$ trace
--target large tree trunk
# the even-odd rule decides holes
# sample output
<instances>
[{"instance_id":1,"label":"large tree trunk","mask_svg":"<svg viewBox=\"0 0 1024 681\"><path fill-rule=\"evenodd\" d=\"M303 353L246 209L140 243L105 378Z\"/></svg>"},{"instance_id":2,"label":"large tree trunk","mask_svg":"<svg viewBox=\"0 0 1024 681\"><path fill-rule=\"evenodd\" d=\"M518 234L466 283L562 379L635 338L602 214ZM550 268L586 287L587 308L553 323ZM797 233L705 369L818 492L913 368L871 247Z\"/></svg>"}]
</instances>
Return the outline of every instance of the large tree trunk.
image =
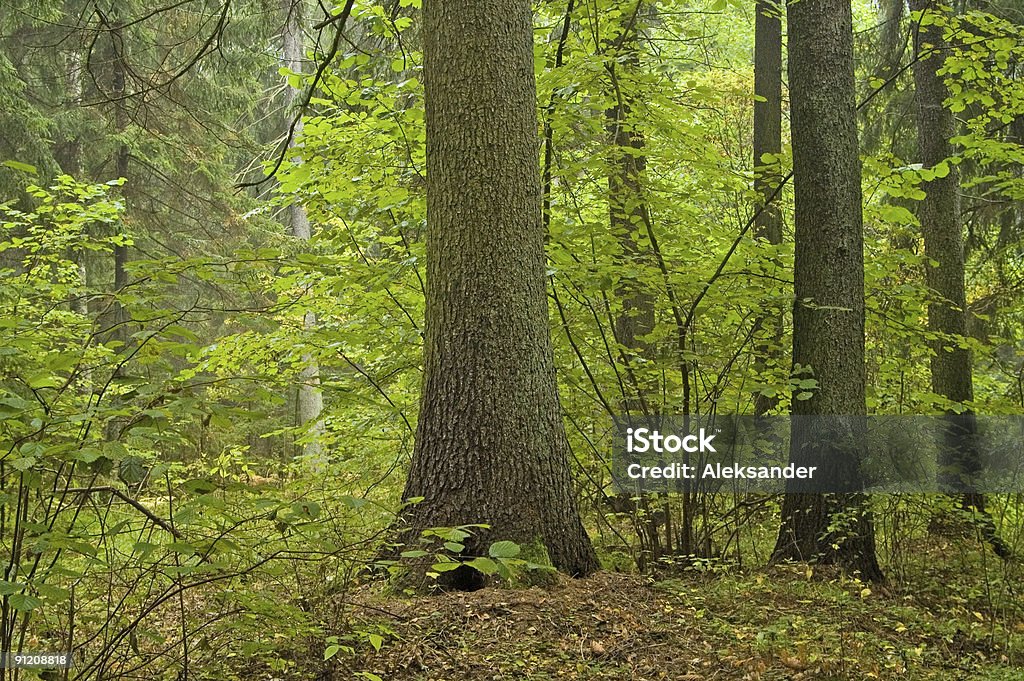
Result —
<instances>
[{"instance_id":1,"label":"large tree trunk","mask_svg":"<svg viewBox=\"0 0 1024 681\"><path fill-rule=\"evenodd\" d=\"M866 579L882 578L875 554L873 523L864 496L856 492L860 485L859 464L865 402L864 328L865 324L862 201L856 114L851 0L803 0L788 5L791 109L791 130L794 152L795 204L795 284L793 360L795 368L811 368L818 385L810 399L793 399L794 424L789 458L796 464L820 464L848 494L795 493L799 489L791 486L783 502L782 522L773 559L791 559L833 563L858 572ZM813 427L807 427L809 416L819 419ZM842 520L842 530L834 530L834 521Z\"/></svg>"},{"instance_id":2,"label":"large tree trunk","mask_svg":"<svg viewBox=\"0 0 1024 681\"><path fill-rule=\"evenodd\" d=\"M965 285L965 260L961 215L959 174L956 165L948 162L954 151L950 141L957 131L953 114L943 104L949 93L938 70L943 66L946 43L942 26L920 21L914 33L915 64L913 68L918 132L919 160L924 169L943 168L946 174L923 184L926 195L917 212L922 228L926 258L938 265L927 267L926 274L928 286L941 298L928 306L928 329L940 336L932 343L931 382L933 392L961 405L973 400L972 364L969 350L961 344L968 334L968 314ZM971 482L971 476L982 468L976 440L977 428L972 412L949 410L939 460L939 486L945 491L958 494L962 506L980 512L983 531L999 555L1009 555L1009 550L999 539L990 518L985 515L985 498ZM933 0L909 0L914 12L939 12Z\"/></svg>"},{"instance_id":3,"label":"large tree trunk","mask_svg":"<svg viewBox=\"0 0 1024 681\"><path fill-rule=\"evenodd\" d=\"M776 155L782 151L782 25L779 7L774 2L756 0L754 71L755 96L753 130L753 160L756 171L754 187L760 198L759 211L754 226L754 237L775 245L782 244L782 213L776 202L771 202L771 198L781 180L778 163L765 164L763 158L765 154ZM759 340L755 349L755 367L759 374L763 373L781 339L781 316L768 314L758 319L758 327L763 340ZM755 394L754 411L756 416L762 416L775 407L778 400L760 393Z\"/></svg>"},{"instance_id":4,"label":"large tree trunk","mask_svg":"<svg viewBox=\"0 0 1024 681\"><path fill-rule=\"evenodd\" d=\"M529 545L542 544L554 566L573 575L585 575L598 567L596 556L579 517L569 468L569 454L559 406L548 318L533 56L531 5L528 0L427 0L424 6L423 29L427 143L427 272L424 380L416 443L403 498L424 498L407 509L407 540L414 540L418 529L483 522L491 527L467 540L465 555L480 555L491 540L506 539Z\"/></svg>"},{"instance_id":5,"label":"large tree trunk","mask_svg":"<svg viewBox=\"0 0 1024 681\"><path fill-rule=\"evenodd\" d=\"M304 354L302 360L303 368L300 373L296 409L297 425L309 427L308 434L312 439L304 445L304 456L313 465L321 464L322 448L318 438L324 431L324 422L321 417L323 409L323 399L320 387L320 373L317 359L310 354ZM284 26L282 63L284 67L295 73L303 72L304 49L303 30L302 24L304 0L283 0L286 21ZM293 237L301 241L310 241L312 234L311 225L304 206L293 202L287 207L286 218ZM285 121L290 121L292 116L300 115L295 106L300 91L288 86L285 97ZM308 310L304 316L303 324L307 330L316 326L316 313ZM291 146L295 145L302 132L301 118L295 127Z\"/></svg>"}]
</instances>

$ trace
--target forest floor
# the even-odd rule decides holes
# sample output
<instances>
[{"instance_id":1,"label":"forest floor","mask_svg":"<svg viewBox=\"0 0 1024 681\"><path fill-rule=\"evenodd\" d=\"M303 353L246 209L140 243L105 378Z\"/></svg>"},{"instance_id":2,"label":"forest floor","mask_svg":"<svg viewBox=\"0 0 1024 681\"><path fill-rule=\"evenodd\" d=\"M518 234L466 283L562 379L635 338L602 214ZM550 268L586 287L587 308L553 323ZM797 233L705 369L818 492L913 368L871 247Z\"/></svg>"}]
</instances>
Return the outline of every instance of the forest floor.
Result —
<instances>
[{"instance_id":1,"label":"forest floor","mask_svg":"<svg viewBox=\"0 0 1024 681\"><path fill-rule=\"evenodd\" d=\"M1024 680L1024 619L1016 605L992 607L992 589L973 589L954 595L954 575L932 574L927 587L870 586L837 574L813 573L805 566L783 566L748 572L708 573L661 581L607 572L582 580L560 579L552 588L501 588L428 596L398 596L370 586L355 595L357 629L375 632L375 646L358 646L356 655L333 660L332 681L359 679L394 681L475 681L572 679L662 681L805 679L809 680L916 679Z\"/></svg>"}]
</instances>

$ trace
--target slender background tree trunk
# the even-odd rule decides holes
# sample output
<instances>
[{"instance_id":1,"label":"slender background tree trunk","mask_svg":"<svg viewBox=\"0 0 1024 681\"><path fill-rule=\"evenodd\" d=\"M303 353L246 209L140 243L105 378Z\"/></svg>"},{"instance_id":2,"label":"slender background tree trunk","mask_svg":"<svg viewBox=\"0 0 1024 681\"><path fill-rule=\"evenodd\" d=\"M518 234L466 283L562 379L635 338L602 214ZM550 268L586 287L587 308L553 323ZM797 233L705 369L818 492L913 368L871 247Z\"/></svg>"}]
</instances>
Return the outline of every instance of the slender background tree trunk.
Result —
<instances>
[{"instance_id":1,"label":"slender background tree trunk","mask_svg":"<svg viewBox=\"0 0 1024 681\"><path fill-rule=\"evenodd\" d=\"M127 91L125 55L126 48L119 15L115 10L112 14L112 28L110 34L112 45L112 96L114 100L114 133L122 138L119 142L115 154L115 177L127 180L129 171L130 151L128 144L123 139L128 127ZM127 266L128 260L128 245L114 245L114 291L119 294L128 284ZM129 337L127 326L127 313L119 301L114 307L116 328L115 337L126 344Z\"/></svg>"},{"instance_id":2,"label":"slender background tree trunk","mask_svg":"<svg viewBox=\"0 0 1024 681\"><path fill-rule=\"evenodd\" d=\"M297 425L308 425L308 433L313 439L305 444L303 453L311 464L321 463L322 449L319 437L324 431L325 424L321 417L323 409L323 397L320 388L320 373L317 360L312 354L305 354L302 359L303 368L300 374L296 408ZM294 73L302 73L304 68L303 11L303 0L284 0L284 9L286 16L283 33L283 44L282 65ZM311 224L304 206L298 203L292 203L287 207L286 220L293 236L300 241L308 242L312 236ZM285 97L285 127L297 113L296 106L299 90L288 86ZM303 323L306 330L316 327L316 313L310 310L305 313ZM302 120L295 127L291 145L295 145L302 132Z\"/></svg>"},{"instance_id":3,"label":"slender background tree trunk","mask_svg":"<svg viewBox=\"0 0 1024 681\"><path fill-rule=\"evenodd\" d=\"M782 26L780 10L776 3L760 0L756 4L754 75L755 104L754 109L753 154L755 167L764 165L762 158L765 154L780 154L782 149ZM767 206L755 222L755 235L774 245L782 242L782 214L778 206L772 204ZM766 168L755 178L755 188L765 201L769 198L781 179L776 169Z\"/></svg>"},{"instance_id":4,"label":"slender background tree trunk","mask_svg":"<svg viewBox=\"0 0 1024 681\"><path fill-rule=\"evenodd\" d=\"M782 149L782 34L781 9L773 2L759 0L756 4L754 72L755 93L753 135L753 158L756 171L755 188L761 199L758 209L762 211L755 222L754 236L772 245L781 245L783 220L780 208L774 203L765 205L781 180L776 162L766 166L762 156L780 154ZM759 374L764 372L781 339L782 328L780 315L766 315L757 322L767 340L756 343L755 367ZM755 395L754 414L760 416L774 408L778 400L759 393Z\"/></svg>"},{"instance_id":5,"label":"slender background tree trunk","mask_svg":"<svg viewBox=\"0 0 1024 681\"><path fill-rule=\"evenodd\" d=\"M621 32L608 47L614 52L608 68L613 104L606 112L608 130L611 141L611 155L608 180L609 215L611 230L620 244L622 263L634 265L639 261L651 265L652 255L649 246L643 246L638 236L644 229L643 217L645 202L641 180L646 164L644 135L630 118L633 96L624 80L636 73L640 66L636 43L638 23L645 8L640 0L621 17ZM653 347L641 339L654 330L654 298L651 292L634 279L625 278L617 293L623 309L615 321L615 338L625 348L630 356L652 358ZM638 378L634 378L635 399L624 405L629 411L647 411L648 385Z\"/></svg>"},{"instance_id":6,"label":"slender background tree trunk","mask_svg":"<svg viewBox=\"0 0 1024 681\"><path fill-rule=\"evenodd\" d=\"M644 135L630 115L636 98L630 88L640 69L640 57L637 47L638 32L648 10L642 0L625 7L618 21L617 31L613 38L605 41L611 105L605 112L610 144L608 183L609 225L619 245L618 265L626 270L654 267L651 245L639 236L645 228L643 217L647 208L641 179L647 164ZM644 362L656 359L656 348L643 339L655 329L655 295L636 277L624 276L614 294L621 307L615 318L613 330L616 342L623 348L619 354L626 378L626 394L619 407L624 414L650 416L657 413L658 383L651 378ZM642 524L641 549L652 562L673 551L672 513L667 503L657 499L651 500L645 495L640 500L637 522ZM663 513L654 513L652 505L662 506ZM665 532L661 532L661 518L665 519Z\"/></svg>"},{"instance_id":7,"label":"slender background tree trunk","mask_svg":"<svg viewBox=\"0 0 1024 681\"><path fill-rule=\"evenodd\" d=\"M70 51L66 60L66 82L68 105L77 112L83 104L83 64L82 55L76 47ZM63 140L56 155L62 172L82 182L81 144L76 130ZM86 318L89 312L86 291L88 280L87 262L85 249L72 249L70 256L77 266L81 292L72 294L71 309Z\"/></svg>"},{"instance_id":8,"label":"slender background tree trunk","mask_svg":"<svg viewBox=\"0 0 1024 681\"><path fill-rule=\"evenodd\" d=\"M950 141L955 134L955 123L952 113L942 105L949 93L937 70L944 64L942 26L925 25L916 27L914 38L916 62L913 69L915 88L920 162L925 169L948 168L948 173L922 185L928 196L919 204L918 216L921 223L926 257L939 264L927 268L927 283L943 300L928 307L929 331L948 336L965 337L967 329L964 256L959 189L959 175L955 165L947 162L954 153ZM973 400L971 361L968 351L949 339L940 338L933 343L934 354L931 360L932 390L958 404ZM932 0L910 0L914 11L934 11Z\"/></svg>"},{"instance_id":9,"label":"slender background tree trunk","mask_svg":"<svg viewBox=\"0 0 1024 681\"><path fill-rule=\"evenodd\" d=\"M944 104L949 92L939 72L948 46L943 35L943 27L924 21L915 26L914 43L915 63L913 69L918 130L919 160L924 169L944 168L945 175L924 183L923 188L927 195L919 204L918 215L921 224L926 258L938 265L926 267L927 284L941 299L928 306L928 329L940 336L932 343L931 380L933 392L961 405L973 401L972 359L969 350L960 344L968 337L968 312L966 295L965 266L959 172L956 165L949 162L954 152L951 140L956 134L956 121ZM939 462L939 488L958 493L961 506L981 512L982 530L998 555L1009 555L1009 550L997 536L991 520L985 513L985 498L970 481L970 476L981 469L980 454L976 443L977 428L973 412L948 412ZM910 0L911 10L924 14L942 12L932 0Z\"/></svg>"}]
</instances>

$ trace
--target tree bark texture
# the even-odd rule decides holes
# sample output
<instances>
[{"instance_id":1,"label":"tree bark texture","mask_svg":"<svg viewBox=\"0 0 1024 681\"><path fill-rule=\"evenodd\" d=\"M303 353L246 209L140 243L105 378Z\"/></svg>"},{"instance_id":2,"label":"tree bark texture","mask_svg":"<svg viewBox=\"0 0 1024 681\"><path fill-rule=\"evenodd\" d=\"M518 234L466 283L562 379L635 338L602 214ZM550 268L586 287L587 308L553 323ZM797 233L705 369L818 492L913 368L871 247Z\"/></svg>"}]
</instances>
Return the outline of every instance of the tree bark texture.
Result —
<instances>
[{"instance_id":1,"label":"tree bark texture","mask_svg":"<svg viewBox=\"0 0 1024 681\"><path fill-rule=\"evenodd\" d=\"M954 152L951 140L957 132L954 114L943 105L949 93L940 71L948 46L941 27L922 20L930 13L943 12L933 0L910 0L911 10L922 13L914 32L914 53L917 60L913 67L918 135L919 161L924 169L932 169L945 163L949 173L922 184L926 196L918 207L926 257L937 264L926 268L927 285L940 298L928 306L928 328L939 337L933 341L930 365L932 392L962 405L973 400L973 372L970 351L960 343L968 336L969 326L965 274L965 255L958 167L949 161ZM972 482L972 476L982 468L977 443L977 425L973 412L952 410L947 413L938 463L940 489L957 494L962 507L979 511L982 532L999 556L1008 557L1011 551L999 537L991 518L987 516L985 498Z\"/></svg>"},{"instance_id":2,"label":"tree bark texture","mask_svg":"<svg viewBox=\"0 0 1024 681\"><path fill-rule=\"evenodd\" d=\"M866 413L864 328L865 322L862 202L855 94L851 0L801 0L788 5L789 39L789 71L795 190L794 368L811 368L818 384L809 400L793 399L794 424L789 458L800 465L809 459L818 462L851 492L860 486L859 448L864 439L858 433ZM875 552L873 523L864 496L855 492L839 494L790 493L784 498L781 527L773 558L834 563L859 572L866 579L881 579ZM797 426L802 416L832 417L811 428ZM842 521L842 530L831 529L837 519Z\"/></svg>"},{"instance_id":3,"label":"tree bark texture","mask_svg":"<svg viewBox=\"0 0 1024 681\"><path fill-rule=\"evenodd\" d=\"M578 514L569 463L569 452L559 407L548 316L532 35L532 15L529 0L428 0L424 3L423 30L427 142L427 269L424 379L415 449L403 498L424 498L406 511L408 541L424 528L485 522L491 528L467 540L465 555L480 555L491 540L510 540L525 544L542 543L554 567L573 575L586 575L598 567L596 556Z\"/></svg>"},{"instance_id":4,"label":"tree bark texture","mask_svg":"<svg viewBox=\"0 0 1024 681\"><path fill-rule=\"evenodd\" d=\"M923 183L922 188L927 194L918 207L926 257L938 265L926 267L927 284L941 300L931 303L928 308L928 328L941 337L932 342L933 355L930 362L932 391L960 404L974 400L970 352L958 342L967 335L967 318L964 252L959 191L959 175L956 166L948 162L953 152L950 140L955 134L955 122L952 114L943 104L949 93L941 76L937 72L943 64L943 27L926 23L915 27L914 38L915 57L919 59L913 67L918 131L919 161L926 170L945 163L949 170L948 175ZM931 0L910 0L911 10L926 13L938 11ZM944 460L940 460L940 469L955 465L955 452L944 452ZM952 471L946 470L942 483L957 484Z\"/></svg>"}]
</instances>

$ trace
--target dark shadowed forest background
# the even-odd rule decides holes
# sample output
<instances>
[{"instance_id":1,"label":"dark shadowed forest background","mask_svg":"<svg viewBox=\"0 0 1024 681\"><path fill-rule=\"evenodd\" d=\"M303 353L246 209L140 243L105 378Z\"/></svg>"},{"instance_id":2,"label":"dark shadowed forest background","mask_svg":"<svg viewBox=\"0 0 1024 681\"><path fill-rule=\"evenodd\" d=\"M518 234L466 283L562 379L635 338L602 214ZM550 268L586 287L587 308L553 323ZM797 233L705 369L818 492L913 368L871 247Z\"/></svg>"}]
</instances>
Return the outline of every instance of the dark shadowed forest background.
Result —
<instances>
[{"instance_id":1,"label":"dark shadowed forest background","mask_svg":"<svg viewBox=\"0 0 1024 681\"><path fill-rule=\"evenodd\" d=\"M944 420L941 470L979 462L975 417L1024 415L1024 2L1008 0L630 0L305 0L0 0L0 651L72 654L73 663L3 668L0 679L334 680L591 679L1024 679L1024 486L1001 494L967 486L930 494L748 494L700 484L634 497L611 484L614 416L840 416L846 436L822 455L859 481L863 445L845 419L871 415L933 415ZM792 461L808 457L793 433Z\"/></svg>"}]
</instances>

